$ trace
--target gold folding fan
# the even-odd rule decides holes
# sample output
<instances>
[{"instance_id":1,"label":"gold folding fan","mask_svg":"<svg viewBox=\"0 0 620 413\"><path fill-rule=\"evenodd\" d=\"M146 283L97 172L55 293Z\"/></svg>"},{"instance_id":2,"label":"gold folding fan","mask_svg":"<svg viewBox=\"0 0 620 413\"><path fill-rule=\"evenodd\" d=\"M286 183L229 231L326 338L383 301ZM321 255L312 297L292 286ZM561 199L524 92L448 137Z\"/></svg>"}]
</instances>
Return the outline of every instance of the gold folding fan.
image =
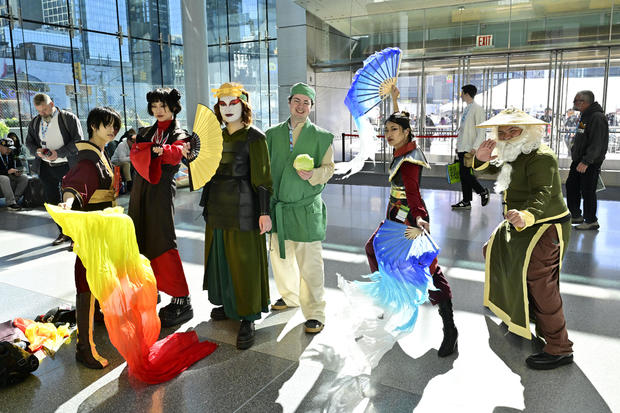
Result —
<instances>
[{"instance_id":1,"label":"gold folding fan","mask_svg":"<svg viewBox=\"0 0 620 413\"><path fill-rule=\"evenodd\" d=\"M212 110L202 104L198 104L194 123L193 132L190 142L191 145L188 157L189 162L189 177L191 190L197 190L204 186L214 175L219 165L221 159L223 146L222 130L220 124Z\"/></svg>"}]
</instances>

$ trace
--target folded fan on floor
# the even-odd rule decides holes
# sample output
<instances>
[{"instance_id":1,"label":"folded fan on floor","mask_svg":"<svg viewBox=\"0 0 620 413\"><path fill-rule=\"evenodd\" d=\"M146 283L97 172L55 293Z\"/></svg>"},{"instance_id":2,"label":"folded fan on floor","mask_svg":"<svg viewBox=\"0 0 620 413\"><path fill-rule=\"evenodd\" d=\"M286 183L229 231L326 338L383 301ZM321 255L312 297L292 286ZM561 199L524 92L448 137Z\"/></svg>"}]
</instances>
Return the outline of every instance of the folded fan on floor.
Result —
<instances>
[{"instance_id":1,"label":"folded fan on floor","mask_svg":"<svg viewBox=\"0 0 620 413\"><path fill-rule=\"evenodd\" d=\"M193 129L193 133L190 139L190 152L188 156L189 164L189 178L191 191L199 189L207 183L213 176L218 168L222 153L223 145L221 125L213 111L202 104L198 104Z\"/></svg>"}]
</instances>

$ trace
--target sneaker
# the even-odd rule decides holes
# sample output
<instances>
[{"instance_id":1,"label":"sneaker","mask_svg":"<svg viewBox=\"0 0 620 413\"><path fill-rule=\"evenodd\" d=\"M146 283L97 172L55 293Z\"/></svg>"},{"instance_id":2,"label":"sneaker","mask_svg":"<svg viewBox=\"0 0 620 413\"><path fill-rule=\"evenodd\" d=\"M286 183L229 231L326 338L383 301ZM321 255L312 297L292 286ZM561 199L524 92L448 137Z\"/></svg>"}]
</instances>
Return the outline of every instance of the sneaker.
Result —
<instances>
[{"instance_id":1,"label":"sneaker","mask_svg":"<svg viewBox=\"0 0 620 413\"><path fill-rule=\"evenodd\" d=\"M162 327L169 327L177 325L192 319L194 315L193 312L189 297L173 297L170 304L160 309L159 314Z\"/></svg>"},{"instance_id":2,"label":"sneaker","mask_svg":"<svg viewBox=\"0 0 620 413\"><path fill-rule=\"evenodd\" d=\"M287 309L288 307L286 303L283 299L284 298L280 298L273 304L272 304L271 308L272 312L273 310L278 311Z\"/></svg>"},{"instance_id":3,"label":"sneaker","mask_svg":"<svg viewBox=\"0 0 620 413\"><path fill-rule=\"evenodd\" d=\"M456 204L454 204L450 207L454 210L470 210L471 208L471 204L472 203L468 202L461 201Z\"/></svg>"},{"instance_id":4,"label":"sneaker","mask_svg":"<svg viewBox=\"0 0 620 413\"><path fill-rule=\"evenodd\" d=\"M481 204L483 207L487 205L489 202L490 198L490 194L488 188L485 188L483 192L483 193L480 194L481 200Z\"/></svg>"},{"instance_id":5,"label":"sneaker","mask_svg":"<svg viewBox=\"0 0 620 413\"><path fill-rule=\"evenodd\" d=\"M317 320L313 319L310 319L306 321L304 325L306 334L307 333L314 334L318 333L323 330L324 326L324 324Z\"/></svg>"},{"instance_id":6,"label":"sneaker","mask_svg":"<svg viewBox=\"0 0 620 413\"><path fill-rule=\"evenodd\" d=\"M71 238L61 233L58 236L52 243L53 246L55 246L59 245L63 243L71 240Z\"/></svg>"},{"instance_id":7,"label":"sneaker","mask_svg":"<svg viewBox=\"0 0 620 413\"><path fill-rule=\"evenodd\" d=\"M584 220L583 216L579 215L581 216L572 217L571 220L571 224L580 224L584 222Z\"/></svg>"},{"instance_id":8,"label":"sneaker","mask_svg":"<svg viewBox=\"0 0 620 413\"><path fill-rule=\"evenodd\" d=\"M21 211L22 208L17 204L15 203L16 204L9 205L8 208L11 211Z\"/></svg>"},{"instance_id":9,"label":"sneaker","mask_svg":"<svg viewBox=\"0 0 620 413\"><path fill-rule=\"evenodd\" d=\"M591 223L584 222L574 227L577 230L597 230L600 228L600 224L599 226L598 221L595 221Z\"/></svg>"}]
</instances>

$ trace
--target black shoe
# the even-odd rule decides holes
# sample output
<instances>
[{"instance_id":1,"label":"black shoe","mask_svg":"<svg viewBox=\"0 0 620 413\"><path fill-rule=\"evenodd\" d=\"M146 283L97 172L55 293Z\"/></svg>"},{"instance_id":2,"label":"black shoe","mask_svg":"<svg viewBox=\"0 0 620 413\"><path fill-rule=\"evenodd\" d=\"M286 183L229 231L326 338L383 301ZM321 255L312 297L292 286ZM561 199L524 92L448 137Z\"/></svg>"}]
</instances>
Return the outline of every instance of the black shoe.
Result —
<instances>
[{"instance_id":1,"label":"black shoe","mask_svg":"<svg viewBox=\"0 0 620 413\"><path fill-rule=\"evenodd\" d=\"M160 309L159 314L162 327L169 327L177 325L192 319L194 315L193 312L189 297L173 297L170 304Z\"/></svg>"},{"instance_id":2,"label":"black shoe","mask_svg":"<svg viewBox=\"0 0 620 413\"><path fill-rule=\"evenodd\" d=\"M538 370L547 370L554 369L560 366L572 363L573 361L573 354L558 355L554 355L544 352L531 355L526 359L526 363L530 368Z\"/></svg>"},{"instance_id":3,"label":"black shoe","mask_svg":"<svg viewBox=\"0 0 620 413\"><path fill-rule=\"evenodd\" d=\"M304 326L305 330L306 333L315 334L316 334L323 330L324 326L324 324L317 320L313 319L310 319L305 322Z\"/></svg>"},{"instance_id":4,"label":"black shoe","mask_svg":"<svg viewBox=\"0 0 620 413\"><path fill-rule=\"evenodd\" d=\"M58 236L52 243L53 246L55 246L59 245L63 243L71 240L71 238L61 233Z\"/></svg>"},{"instance_id":5,"label":"black shoe","mask_svg":"<svg viewBox=\"0 0 620 413\"><path fill-rule=\"evenodd\" d=\"M274 304L272 304L271 308L272 312L274 309L275 311L284 310L288 308L288 307L283 298L279 298Z\"/></svg>"},{"instance_id":6,"label":"black shoe","mask_svg":"<svg viewBox=\"0 0 620 413\"><path fill-rule=\"evenodd\" d=\"M161 296L159 291L157 294L157 299L156 304L160 304L161 302Z\"/></svg>"},{"instance_id":7,"label":"black shoe","mask_svg":"<svg viewBox=\"0 0 620 413\"><path fill-rule=\"evenodd\" d=\"M21 211L22 208L17 204L11 204L13 205L9 205L8 208L11 211Z\"/></svg>"},{"instance_id":8,"label":"black shoe","mask_svg":"<svg viewBox=\"0 0 620 413\"><path fill-rule=\"evenodd\" d=\"M454 210L470 210L471 208L471 204L472 203L468 202L461 201L456 204L451 205L451 208Z\"/></svg>"},{"instance_id":9,"label":"black shoe","mask_svg":"<svg viewBox=\"0 0 620 413\"><path fill-rule=\"evenodd\" d=\"M483 207L487 205L489 203L490 197L489 189L485 188L483 193L480 194L481 200L481 204Z\"/></svg>"},{"instance_id":10,"label":"black shoe","mask_svg":"<svg viewBox=\"0 0 620 413\"><path fill-rule=\"evenodd\" d=\"M253 345L255 336L255 328L254 323L246 320L242 320L241 323L237 338L237 343L236 345L237 349L244 350L249 348Z\"/></svg>"},{"instance_id":11,"label":"black shoe","mask_svg":"<svg viewBox=\"0 0 620 413\"><path fill-rule=\"evenodd\" d=\"M212 309L211 314L211 319L215 321L220 321L227 320L228 318L226 314L223 306L221 307L217 307Z\"/></svg>"}]
</instances>

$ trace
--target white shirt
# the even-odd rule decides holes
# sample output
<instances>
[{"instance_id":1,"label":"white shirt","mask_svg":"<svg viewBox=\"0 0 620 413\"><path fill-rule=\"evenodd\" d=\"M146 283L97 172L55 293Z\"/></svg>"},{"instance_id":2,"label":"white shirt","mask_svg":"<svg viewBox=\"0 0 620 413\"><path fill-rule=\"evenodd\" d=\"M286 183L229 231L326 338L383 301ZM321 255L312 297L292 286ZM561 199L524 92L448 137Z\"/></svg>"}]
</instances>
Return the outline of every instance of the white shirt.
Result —
<instances>
[{"instance_id":1,"label":"white shirt","mask_svg":"<svg viewBox=\"0 0 620 413\"><path fill-rule=\"evenodd\" d=\"M119 143L111 159L112 164L120 166L122 163L126 163L130 162L130 149L128 143L126 139Z\"/></svg>"},{"instance_id":2,"label":"white shirt","mask_svg":"<svg viewBox=\"0 0 620 413\"><path fill-rule=\"evenodd\" d=\"M65 145L59 126L59 110L55 108L51 120L49 124L41 118L39 133L43 148L47 148L53 150L57 150ZM67 162L67 158L60 158L60 157L52 161L47 161L51 163L58 163Z\"/></svg>"},{"instance_id":3,"label":"white shirt","mask_svg":"<svg viewBox=\"0 0 620 413\"><path fill-rule=\"evenodd\" d=\"M477 149L484 140L487 131L483 128L476 128L476 126L486 120L483 108L474 101L472 101L465 109L464 114L464 118L461 123L457 140L457 152L469 152L472 150Z\"/></svg>"}]
</instances>

